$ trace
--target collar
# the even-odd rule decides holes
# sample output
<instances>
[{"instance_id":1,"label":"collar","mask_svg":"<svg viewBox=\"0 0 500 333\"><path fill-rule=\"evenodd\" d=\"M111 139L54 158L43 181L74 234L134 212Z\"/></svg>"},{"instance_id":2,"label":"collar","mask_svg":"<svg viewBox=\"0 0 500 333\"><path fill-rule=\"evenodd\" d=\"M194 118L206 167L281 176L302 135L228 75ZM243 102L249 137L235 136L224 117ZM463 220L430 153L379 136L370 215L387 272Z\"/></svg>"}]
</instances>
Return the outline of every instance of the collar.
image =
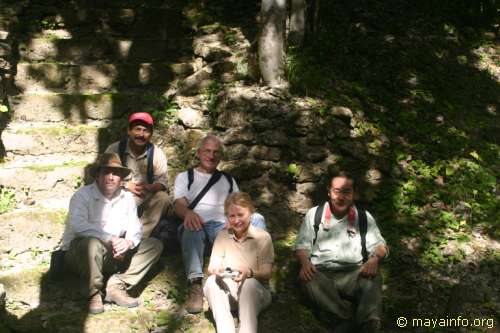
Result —
<instances>
[{"instance_id":1,"label":"collar","mask_svg":"<svg viewBox=\"0 0 500 333\"><path fill-rule=\"evenodd\" d=\"M245 241L248 239L252 239L256 238L256 229L251 223L248 229L246 237L242 240ZM239 240L238 240L235 235L233 230L229 228L228 231L228 237L238 242L243 242Z\"/></svg>"},{"instance_id":2,"label":"collar","mask_svg":"<svg viewBox=\"0 0 500 333\"><path fill-rule=\"evenodd\" d=\"M330 228L331 224L332 216L340 223L344 222L344 220L347 220L347 229L349 234L352 235L356 234L356 229L355 222L356 224L357 211L354 205L350 206L348 213L340 219L338 219L333 215L331 206L330 202L326 202L324 209L324 215L323 213L324 218L323 222L326 228Z\"/></svg>"},{"instance_id":3,"label":"collar","mask_svg":"<svg viewBox=\"0 0 500 333\"><path fill-rule=\"evenodd\" d=\"M98 200L107 201L113 203L118 200L122 198L125 194L121 187L119 189L117 194L111 199L107 199L100 191L98 187L96 182L95 181L90 185L91 187L92 195L95 201L100 201Z\"/></svg>"}]
</instances>

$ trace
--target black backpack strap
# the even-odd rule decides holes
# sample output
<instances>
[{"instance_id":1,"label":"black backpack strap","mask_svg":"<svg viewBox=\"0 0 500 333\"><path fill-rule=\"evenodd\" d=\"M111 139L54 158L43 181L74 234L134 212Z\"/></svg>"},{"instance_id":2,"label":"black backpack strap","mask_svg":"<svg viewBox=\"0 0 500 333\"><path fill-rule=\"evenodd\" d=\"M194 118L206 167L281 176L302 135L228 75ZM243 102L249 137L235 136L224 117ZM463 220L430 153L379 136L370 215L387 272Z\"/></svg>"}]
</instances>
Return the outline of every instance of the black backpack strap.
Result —
<instances>
[{"instance_id":1,"label":"black backpack strap","mask_svg":"<svg viewBox=\"0 0 500 333\"><path fill-rule=\"evenodd\" d=\"M188 183L187 188L189 192L191 186L194 181L194 173L193 168L189 168L187 171L188 179Z\"/></svg>"},{"instance_id":2,"label":"black backpack strap","mask_svg":"<svg viewBox=\"0 0 500 333\"><path fill-rule=\"evenodd\" d=\"M362 250L361 248L363 258L363 262L366 262L368 259L368 254L366 246L367 223L367 215L365 210L359 208L357 209L358 213L358 218L359 228L361 239L361 244Z\"/></svg>"},{"instance_id":3,"label":"black backpack strap","mask_svg":"<svg viewBox=\"0 0 500 333\"><path fill-rule=\"evenodd\" d=\"M122 164L125 168L127 166L125 153L128 140L128 138L123 138L119 143L118 150L118 154L120 158Z\"/></svg>"},{"instance_id":4,"label":"black backpack strap","mask_svg":"<svg viewBox=\"0 0 500 333\"><path fill-rule=\"evenodd\" d=\"M148 143L147 152L147 179L149 184L153 184L154 180L153 164L154 152L154 145L150 143Z\"/></svg>"},{"instance_id":5,"label":"black backpack strap","mask_svg":"<svg viewBox=\"0 0 500 333\"><path fill-rule=\"evenodd\" d=\"M224 175L227 180L229 184L229 192L227 193L232 193L233 191L233 177L227 173L222 171L221 170L222 175Z\"/></svg>"},{"instance_id":6,"label":"black backpack strap","mask_svg":"<svg viewBox=\"0 0 500 333\"><path fill-rule=\"evenodd\" d=\"M213 185L218 182L222 174L220 171L216 170L212 175L209 180L205 186L198 194L193 201L189 204L188 208L192 210L195 208L198 203Z\"/></svg>"},{"instance_id":7,"label":"black backpack strap","mask_svg":"<svg viewBox=\"0 0 500 333\"><path fill-rule=\"evenodd\" d=\"M320 204L317 208L315 213L314 220L314 230L313 247L316 241L317 237L317 235L319 230L319 226L321 222L321 220L323 213L324 208L324 204Z\"/></svg>"}]
</instances>

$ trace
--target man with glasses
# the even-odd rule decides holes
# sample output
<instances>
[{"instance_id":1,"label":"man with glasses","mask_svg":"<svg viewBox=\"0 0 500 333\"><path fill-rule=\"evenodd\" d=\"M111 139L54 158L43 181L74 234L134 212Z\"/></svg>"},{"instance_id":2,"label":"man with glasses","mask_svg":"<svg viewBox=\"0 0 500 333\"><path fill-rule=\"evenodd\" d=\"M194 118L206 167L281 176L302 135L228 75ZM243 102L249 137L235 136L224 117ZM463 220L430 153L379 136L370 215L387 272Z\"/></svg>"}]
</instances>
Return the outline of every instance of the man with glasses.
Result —
<instances>
[{"instance_id":1,"label":"man with glasses","mask_svg":"<svg viewBox=\"0 0 500 333\"><path fill-rule=\"evenodd\" d=\"M328 190L329 201L309 210L300 229L294 248L301 267L299 274L299 279L306 294L319 308L332 314L334 319L334 332L376 332L380 323L382 281L379 272L379 263L388 253L388 249L375 221L370 213L354 206L355 184L354 178L343 170L331 178Z\"/></svg>"},{"instance_id":2,"label":"man with glasses","mask_svg":"<svg viewBox=\"0 0 500 333\"><path fill-rule=\"evenodd\" d=\"M206 241L212 245L217 235L226 225L226 218L224 212L224 202L230 193L239 191L238 187L234 178L217 170L223 154L221 141L215 135L206 135L201 141L196 153L199 163L197 167L181 173L176 177L174 188L174 207L176 215L183 221L180 227L182 255L189 286L189 295L185 305L186 311L193 314L201 312L203 308L203 292L202 288L204 251ZM265 222L262 215L254 213L251 218L252 225L265 230Z\"/></svg>"}]
</instances>

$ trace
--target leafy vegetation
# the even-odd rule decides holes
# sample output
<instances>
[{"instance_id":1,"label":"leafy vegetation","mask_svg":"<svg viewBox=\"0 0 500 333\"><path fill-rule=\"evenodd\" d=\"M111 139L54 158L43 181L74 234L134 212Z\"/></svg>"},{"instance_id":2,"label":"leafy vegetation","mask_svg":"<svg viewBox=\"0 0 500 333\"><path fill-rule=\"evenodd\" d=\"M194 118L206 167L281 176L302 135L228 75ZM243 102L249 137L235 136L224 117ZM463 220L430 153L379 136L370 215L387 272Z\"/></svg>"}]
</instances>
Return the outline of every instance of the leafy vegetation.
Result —
<instances>
[{"instance_id":1,"label":"leafy vegetation","mask_svg":"<svg viewBox=\"0 0 500 333\"><path fill-rule=\"evenodd\" d=\"M1 186L0 187L0 214L6 213L7 212L15 208L16 202L15 192L12 189Z\"/></svg>"},{"instance_id":2,"label":"leafy vegetation","mask_svg":"<svg viewBox=\"0 0 500 333\"><path fill-rule=\"evenodd\" d=\"M177 112L179 111L179 107L177 103L170 97L160 96L154 95L150 95L149 98L154 101L157 106L153 107L146 108L145 111L150 113L157 122L167 126L171 125L177 122Z\"/></svg>"}]
</instances>

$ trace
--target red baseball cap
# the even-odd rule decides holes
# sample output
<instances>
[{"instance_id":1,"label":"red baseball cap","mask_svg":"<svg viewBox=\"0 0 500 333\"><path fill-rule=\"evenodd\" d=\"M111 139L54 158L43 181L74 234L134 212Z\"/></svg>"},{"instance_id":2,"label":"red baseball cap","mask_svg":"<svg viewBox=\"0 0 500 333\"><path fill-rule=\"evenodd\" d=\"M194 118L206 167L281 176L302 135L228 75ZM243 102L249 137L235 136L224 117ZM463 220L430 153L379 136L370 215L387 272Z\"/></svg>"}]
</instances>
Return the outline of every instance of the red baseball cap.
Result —
<instances>
[{"instance_id":1,"label":"red baseball cap","mask_svg":"<svg viewBox=\"0 0 500 333\"><path fill-rule=\"evenodd\" d=\"M154 122L152 117L149 113L145 112L138 112L130 115L128 119L129 124L136 121L140 121L152 127Z\"/></svg>"}]
</instances>

